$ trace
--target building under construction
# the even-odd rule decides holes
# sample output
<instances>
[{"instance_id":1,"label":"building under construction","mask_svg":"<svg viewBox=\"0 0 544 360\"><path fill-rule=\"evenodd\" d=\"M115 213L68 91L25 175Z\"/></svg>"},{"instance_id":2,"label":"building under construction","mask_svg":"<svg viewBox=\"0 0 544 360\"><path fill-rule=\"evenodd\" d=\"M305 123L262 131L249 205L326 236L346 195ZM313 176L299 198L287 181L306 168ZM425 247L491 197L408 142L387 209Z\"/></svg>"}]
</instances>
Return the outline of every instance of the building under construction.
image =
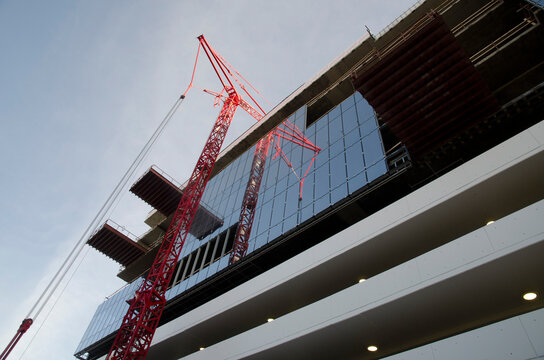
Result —
<instances>
[{"instance_id":1,"label":"building under construction","mask_svg":"<svg viewBox=\"0 0 544 360\"><path fill-rule=\"evenodd\" d=\"M428 0L419 2L378 34L368 34L289 96L219 155L194 216L165 293L166 302L146 359L319 359L544 358L544 98L544 10L541 2L521 0ZM151 229L138 238L109 220L87 242L122 266L118 276L128 284L100 304L74 355L80 359L106 359L134 294L149 273L188 185L177 182L157 167L151 167L129 190L154 208L145 221ZM275 138L266 152L254 202L246 201L262 140ZM243 208L251 213L248 238L238 250Z\"/></svg>"}]
</instances>

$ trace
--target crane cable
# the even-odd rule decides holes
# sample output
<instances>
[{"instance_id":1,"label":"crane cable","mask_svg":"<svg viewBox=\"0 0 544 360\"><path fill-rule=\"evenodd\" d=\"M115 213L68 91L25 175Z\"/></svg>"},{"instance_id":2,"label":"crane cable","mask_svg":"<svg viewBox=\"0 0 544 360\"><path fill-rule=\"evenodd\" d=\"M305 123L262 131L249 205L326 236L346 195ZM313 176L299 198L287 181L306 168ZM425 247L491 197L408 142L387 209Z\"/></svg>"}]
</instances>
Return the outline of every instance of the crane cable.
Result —
<instances>
[{"instance_id":1,"label":"crane cable","mask_svg":"<svg viewBox=\"0 0 544 360\"><path fill-rule=\"evenodd\" d=\"M110 209L115 202L121 192L132 177L139 166L146 157L154 144L176 112L185 98L186 92L178 98L144 146L100 209L83 233L81 237L72 249L64 261L28 313L25 319L34 319L39 315L77 259L83 249L90 234L94 232ZM6 354L4 360L15 345L14 343Z\"/></svg>"},{"instance_id":2,"label":"crane cable","mask_svg":"<svg viewBox=\"0 0 544 360\"><path fill-rule=\"evenodd\" d=\"M183 101L184 97L180 97L175 103L159 125L158 127L144 146L136 158L127 170L119 182L100 209L70 253L46 288L29 312L27 318L31 316L33 311L51 287L53 286L50 292L34 315L36 318L59 285L81 252L88 238L87 235L94 231L102 221L105 215L136 170L148 153L154 143ZM67 266L63 273L62 271L65 266Z\"/></svg>"}]
</instances>

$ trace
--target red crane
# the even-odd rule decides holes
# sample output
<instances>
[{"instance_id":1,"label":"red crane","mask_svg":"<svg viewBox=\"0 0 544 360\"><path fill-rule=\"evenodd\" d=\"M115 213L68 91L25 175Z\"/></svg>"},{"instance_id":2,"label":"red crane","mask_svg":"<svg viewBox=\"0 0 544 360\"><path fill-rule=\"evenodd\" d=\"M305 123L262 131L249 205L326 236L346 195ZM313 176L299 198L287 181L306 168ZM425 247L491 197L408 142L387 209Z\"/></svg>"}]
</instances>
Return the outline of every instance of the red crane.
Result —
<instances>
[{"instance_id":1,"label":"red crane","mask_svg":"<svg viewBox=\"0 0 544 360\"><path fill-rule=\"evenodd\" d=\"M134 298L128 301L130 305L107 358L109 360L145 359L166 302L165 294L171 280L175 266L192 223L219 152L236 109L240 106L258 121L262 119L264 111L232 72L233 70L243 79L207 42L202 34L199 38L199 49L203 48L223 86L223 91L216 93L204 90L225 101L223 106L185 189L181 200L165 235L156 257L145 280L135 294ZM293 124L287 125L291 131L279 128L262 139L258 142L244 199L235 241L235 246L230 259L231 263L238 260L245 255L255 211L258 195L269 147L274 138L277 138L275 158L280 153L292 170L292 166L279 146L279 139L284 138L314 150L314 157L320 149L313 145ZM261 111L256 110L238 94L232 81L236 82ZM193 70L193 77L189 86L183 97L192 86L195 70ZM299 179L302 188L303 177Z\"/></svg>"},{"instance_id":2,"label":"red crane","mask_svg":"<svg viewBox=\"0 0 544 360\"><path fill-rule=\"evenodd\" d=\"M232 251L229 260L229 265L241 259L246 254L257 203L259 190L263 175L270 144L273 138L273 134L269 134L257 143L255 154L253 159L249 178L244 196L236 234Z\"/></svg>"},{"instance_id":3,"label":"red crane","mask_svg":"<svg viewBox=\"0 0 544 360\"><path fill-rule=\"evenodd\" d=\"M25 332L29 329L33 322L34 321L30 318L25 318L27 319L24 319L19 328L16 334L12 339L0 356L0 360L4 360L6 359Z\"/></svg>"},{"instance_id":4,"label":"red crane","mask_svg":"<svg viewBox=\"0 0 544 360\"><path fill-rule=\"evenodd\" d=\"M249 178L244 196L236 234L232 251L229 260L229 265L238 261L246 255L249 244L249 240L253 223L258 197L270 144L275 139L276 154L274 158L280 155L300 181L300 193L299 198L302 198L302 188L304 179L308 172L316 156L321 149L310 142L296 126L285 119L282 125L288 129L279 127L259 141L256 147ZM307 149L314 151L314 154L304 176L299 177L293 169L294 168L281 149L279 139L282 138L288 140ZM261 118L256 118L258 122Z\"/></svg>"},{"instance_id":5,"label":"red crane","mask_svg":"<svg viewBox=\"0 0 544 360\"><path fill-rule=\"evenodd\" d=\"M146 278L136 292L134 298L128 301L130 305L107 358L109 360L145 359L166 302L165 294L172 277L175 266L194 218L204 191L235 111L240 103L240 98L231 80L227 74L228 70L222 60L209 45L202 34L199 38L199 48L203 48L220 80L227 97L185 189L182 198L165 235L153 264Z\"/></svg>"},{"instance_id":6,"label":"red crane","mask_svg":"<svg viewBox=\"0 0 544 360\"><path fill-rule=\"evenodd\" d=\"M315 158L321 149L313 144L304 135L297 127L288 120L286 120L273 131L258 141L253 159L249 177L243 200L238 224L231 253L229 259L229 264L235 263L246 255L248 247L260 188L270 145L273 141L276 149L275 159L279 154L298 179L300 184L300 191L299 198L302 199L302 189L304 180ZM304 175L300 178L295 172L291 163L281 149L280 143L280 139L285 139L314 152L312 159ZM245 81L245 79L224 59L217 54L224 64L228 65L227 71L259 108L262 112L262 109L233 73L234 72ZM240 106L258 122L265 116L240 97ZM224 98L223 94L204 89L203 91L215 96L218 99ZM257 93L259 92L252 87Z\"/></svg>"}]
</instances>

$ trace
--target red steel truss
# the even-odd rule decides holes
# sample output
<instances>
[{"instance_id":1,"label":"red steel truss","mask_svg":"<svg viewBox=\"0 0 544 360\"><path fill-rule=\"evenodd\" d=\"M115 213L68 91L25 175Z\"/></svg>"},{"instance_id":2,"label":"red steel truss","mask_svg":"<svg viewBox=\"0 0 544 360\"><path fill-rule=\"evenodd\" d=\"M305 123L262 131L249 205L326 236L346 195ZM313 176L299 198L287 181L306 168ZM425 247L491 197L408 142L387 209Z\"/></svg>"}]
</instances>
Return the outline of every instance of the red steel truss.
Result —
<instances>
[{"instance_id":1,"label":"red steel truss","mask_svg":"<svg viewBox=\"0 0 544 360\"><path fill-rule=\"evenodd\" d=\"M238 261L246 255L249 244L249 240L253 223L258 197L270 144L275 139L276 154L274 158L280 154L282 158L293 171L297 177L300 183L300 198L302 193L303 181L317 154L321 149L310 142L296 126L285 119L282 125L288 129L285 129L279 126L272 132L260 140L257 144L250 172L250 176L246 188L232 251L229 258L229 265ZM300 178L294 171L292 165L283 152L279 144L279 139L285 139L305 148L314 151L314 155L305 174ZM248 104L241 100L240 106L250 114L259 122L263 117Z\"/></svg>"},{"instance_id":2,"label":"red steel truss","mask_svg":"<svg viewBox=\"0 0 544 360\"><path fill-rule=\"evenodd\" d=\"M201 199L236 109L240 106L258 121L262 119L264 112L232 72L229 65L207 42L201 34L199 38L199 49L203 48L223 86L221 93L208 92L216 95L216 100L223 99L224 104L205 146L185 189L181 200L165 235L156 257L145 280L135 294L134 298L128 301L130 307L117 334L107 360L143 360L146 356L166 302L165 294L170 282L179 256L196 214ZM270 145L274 138L285 138L307 148L320 152L295 126L289 123L286 130L279 129L267 135L258 142L244 199L233 251L230 258L231 264L245 255L255 212L259 190ZM251 99L261 111L255 109L240 97L231 81L231 77ZM276 144L277 151L287 160L278 144ZM195 70L189 88L192 87ZM300 180L301 186L304 177ZM288 160L288 165L293 169Z\"/></svg>"},{"instance_id":3,"label":"red steel truss","mask_svg":"<svg viewBox=\"0 0 544 360\"><path fill-rule=\"evenodd\" d=\"M175 266L199 205L202 196L231 121L239 102L237 93L231 88L230 92L191 176L179 206L165 235L158 253L147 277L140 287L136 292L135 297L129 301L130 307L124 319L107 359L112 360L144 359L147 353L166 302L165 293L172 277Z\"/></svg>"},{"instance_id":4,"label":"red steel truss","mask_svg":"<svg viewBox=\"0 0 544 360\"><path fill-rule=\"evenodd\" d=\"M201 34L198 39L209 58L228 95L190 178L181 200L147 277L135 294L134 298L128 301L130 306L116 337L107 359L112 360L140 360L145 359L166 302L165 294L172 277L175 266L194 218L204 191L235 111L241 99L225 73L224 66L215 53L209 46ZM221 77L217 67L221 70L230 86L225 83Z\"/></svg>"},{"instance_id":5,"label":"red steel truss","mask_svg":"<svg viewBox=\"0 0 544 360\"><path fill-rule=\"evenodd\" d=\"M259 141L257 145L250 172L250 177L247 184L244 196L236 234L232 251L229 260L229 265L243 258L247 251L249 239L254 218L256 205L258 200L258 195L264 171L270 143L273 139L273 134L269 134Z\"/></svg>"}]
</instances>

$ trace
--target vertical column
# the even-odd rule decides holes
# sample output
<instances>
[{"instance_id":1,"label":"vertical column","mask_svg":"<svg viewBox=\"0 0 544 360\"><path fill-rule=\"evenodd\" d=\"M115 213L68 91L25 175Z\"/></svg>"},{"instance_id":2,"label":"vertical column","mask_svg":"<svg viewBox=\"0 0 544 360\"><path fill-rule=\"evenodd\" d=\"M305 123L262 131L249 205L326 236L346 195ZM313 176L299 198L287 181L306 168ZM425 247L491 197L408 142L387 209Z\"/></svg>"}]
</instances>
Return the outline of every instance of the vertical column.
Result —
<instances>
[{"instance_id":1,"label":"vertical column","mask_svg":"<svg viewBox=\"0 0 544 360\"><path fill-rule=\"evenodd\" d=\"M183 274L181 278L182 282L185 279L187 274L189 265L191 261L193 254L192 252L188 257L185 266Z\"/></svg>"},{"instance_id":2,"label":"vertical column","mask_svg":"<svg viewBox=\"0 0 544 360\"><path fill-rule=\"evenodd\" d=\"M210 244L209 240L206 245L206 246L202 259L199 271L202 270L205 264L206 259L208 251L209 251Z\"/></svg>"},{"instance_id":3,"label":"vertical column","mask_svg":"<svg viewBox=\"0 0 544 360\"><path fill-rule=\"evenodd\" d=\"M223 257L225 255L227 243L228 241L231 229L229 228L228 227L225 238L224 239L224 243L222 248L221 257Z\"/></svg>"},{"instance_id":4,"label":"vertical column","mask_svg":"<svg viewBox=\"0 0 544 360\"><path fill-rule=\"evenodd\" d=\"M218 247L219 241L220 240L219 235L217 235L213 250L211 258L213 263L214 259L215 261L215 255Z\"/></svg>"},{"instance_id":5,"label":"vertical column","mask_svg":"<svg viewBox=\"0 0 544 360\"><path fill-rule=\"evenodd\" d=\"M198 248L196 255L195 260L194 262L190 273L189 276L193 275L195 271L197 261L199 260L199 256L201 251L201 248Z\"/></svg>"},{"instance_id":6,"label":"vertical column","mask_svg":"<svg viewBox=\"0 0 544 360\"><path fill-rule=\"evenodd\" d=\"M183 264L184 266L184 262L182 258L179 262L178 268L175 275L174 280L172 283L172 287L177 284L182 267Z\"/></svg>"}]
</instances>

